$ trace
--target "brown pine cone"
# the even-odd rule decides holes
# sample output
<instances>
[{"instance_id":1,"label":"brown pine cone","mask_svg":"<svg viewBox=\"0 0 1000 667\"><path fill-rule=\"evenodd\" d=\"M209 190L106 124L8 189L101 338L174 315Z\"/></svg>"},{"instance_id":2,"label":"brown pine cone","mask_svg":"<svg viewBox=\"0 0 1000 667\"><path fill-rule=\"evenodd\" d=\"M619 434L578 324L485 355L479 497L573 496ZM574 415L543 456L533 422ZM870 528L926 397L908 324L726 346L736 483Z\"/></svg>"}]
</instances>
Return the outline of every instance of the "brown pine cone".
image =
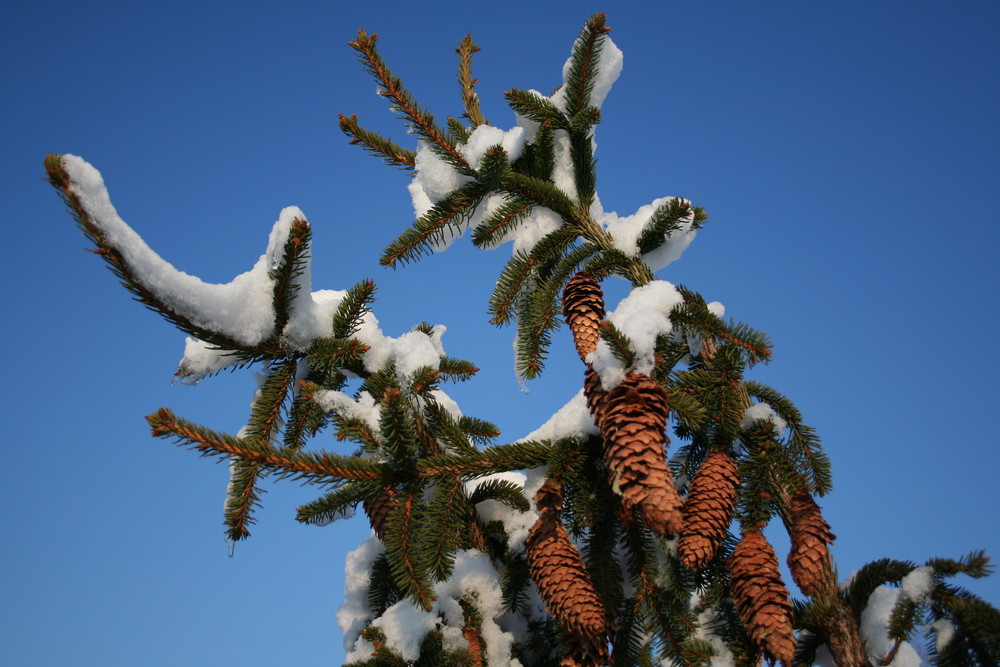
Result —
<instances>
[{"instance_id":1,"label":"brown pine cone","mask_svg":"<svg viewBox=\"0 0 1000 667\"><path fill-rule=\"evenodd\" d=\"M463 635L469 647L469 653L471 657L473 667L484 667L484 662L483 651L484 649L482 640L476 628L470 624L466 624L463 630Z\"/></svg>"},{"instance_id":2,"label":"brown pine cone","mask_svg":"<svg viewBox=\"0 0 1000 667\"><path fill-rule=\"evenodd\" d=\"M678 545L680 562L690 569L701 569L712 559L727 535L735 507L739 481L736 465L729 453L719 451L709 454L693 478L685 506L684 525Z\"/></svg>"},{"instance_id":3,"label":"brown pine cone","mask_svg":"<svg viewBox=\"0 0 1000 667\"><path fill-rule=\"evenodd\" d=\"M387 528L389 516L396 503L396 492L391 488L386 488L381 492L363 501L363 508L376 535L379 539L384 541L384 536Z\"/></svg>"},{"instance_id":4,"label":"brown pine cone","mask_svg":"<svg viewBox=\"0 0 1000 667\"><path fill-rule=\"evenodd\" d=\"M634 373L607 394L601 428L605 443L604 459L610 473L612 488L619 494L626 509L639 508L649 528L660 534L677 534L681 531L683 503L676 489L673 477L665 458L666 395L655 382L640 374Z\"/></svg>"},{"instance_id":5,"label":"brown pine cone","mask_svg":"<svg viewBox=\"0 0 1000 667\"><path fill-rule=\"evenodd\" d=\"M562 306L563 316L571 329L578 354L583 361L589 353L595 351L599 338L599 326L605 315L603 296L599 283L588 273L580 272L571 278L563 288Z\"/></svg>"},{"instance_id":6,"label":"brown pine cone","mask_svg":"<svg viewBox=\"0 0 1000 667\"><path fill-rule=\"evenodd\" d=\"M731 575L731 591L736 608L750 637L766 654L786 667L790 666L794 657L796 642L792 627L791 611L792 607L788 592L781 578L775 553L760 530L753 530L745 533L729 558L728 565Z\"/></svg>"},{"instance_id":7,"label":"brown pine cone","mask_svg":"<svg viewBox=\"0 0 1000 667\"><path fill-rule=\"evenodd\" d=\"M599 644L606 642L605 611L581 557L554 509L553 494L559 494L558 485L550 480L544 484L535 499L545 499L540 508L540 516L531 529L525 543L530 574L547 609L566 631L583 640L591 640Z\"/></svg>"},{"instance_id":8,"label":"brown pine cone","mask_svg":"<svg viewBox=\"0 0 1000 667\"><path fill-rule=\"evenodd\" d=\"M793 579L805 595L813 596L819 589L827 569L827 560L829 556L828 544L832 544L835 538L811 494L804 490L799 490L794 495L791 502L791 548L787 560Z\"/></svg>"}]
</instances>

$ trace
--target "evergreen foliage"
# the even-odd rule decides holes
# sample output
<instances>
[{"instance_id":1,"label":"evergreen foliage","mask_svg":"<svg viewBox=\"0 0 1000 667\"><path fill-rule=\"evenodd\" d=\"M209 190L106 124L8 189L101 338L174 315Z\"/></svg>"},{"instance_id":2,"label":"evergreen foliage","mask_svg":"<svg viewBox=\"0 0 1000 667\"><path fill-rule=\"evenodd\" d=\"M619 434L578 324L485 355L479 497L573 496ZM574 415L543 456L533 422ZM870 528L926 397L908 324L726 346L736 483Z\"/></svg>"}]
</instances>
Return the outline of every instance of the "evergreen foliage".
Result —
<instances>
[{"instance_id":1,"label":"evergreen foliage","mask_svg":"<svg viewBox=\"0 0 1000 667\"><path fill-rule=\"evenodd\" d=\"M223 434L160 410L147 418L154 434L231 463L224 519L228 540L248 539L264 475L302 480L323 493L297 510L297 521L323 526L362 506L377 542L369 573L365 623L350 640L352 667L383 665L703 665L812 664L822 650L839 665L887 664L901 645L926 632L934 665L1000 664L1000 611L948 580L959 574L980 578L991 571L985 554L930 559L922 568L905 561L875 560L841 585L826 545L833 539L814 500L832 490L830 465L817 437L788 397L747 376L751 368L772 358L768 337L740 322L722 320L698 293L680 285L676 303L662 307L671 329L647 343L605 311L599 282L615 275L629 281L635 296L664 286L646 260L682 232L701 228L708 218L702 209L679 197L662 201L637 233L631 250L594 216L597 188L593 133L601 118L596 92L609 30L601 13L588 19L572 50L563 86L551 97L513 88L504 94L513 111L536 125L517 154L496 143L472 160L471 141L486 126L471 72L475 43L467 36L457 47L462 114L442 126L412 96L377 51L377 36L360 30L351 45L382 94L419 142L415 151L362 127L355 116L339 116L349 140L392 166L418 174L420 150L427 150L461 177L460 185L437 201L386 248L380 263L395 268L429 255L441 242L471 227L473 245L489 249L510 240L542 210L554 224L511 253L488 303L491 324L516 326L516 367L526 380L542 374L556 328L568 321L586 371L582 394L592 423L580 433L546 435L500 444L496 425L452 410L440 384L471 380L478 370L472 362L439 354L431 361L397 357L373 362L371 324L376 284L362 279L327 313L322 336L295 333L310 297L305 279L312 256L310 226L295 216L268 271L273 321L264 339L250 343L222 327L209 326L157 289L83 193L76 167L60 155L46 158L47 175L99 256L135 298L220 356L219 367L254 364L264 372L245 427L236 435ZM805 599L791 599L763 530L776 516L802 548L794 560L810 582ZM894 646L889 655L872 655L864 618L874 594L887 586L899 591L884 633ZM435 619L413 646L403 647L388 629L390 615L406 609ZM347 456L310 447L312 437L325 429L358 447ZM460 577L471 568L491 573L497 600ZM436 328L421 322L408 335L425 347L435 345ZM677 539L706 545L697 557L678 555Z\"/></svg>"}]
</instances>

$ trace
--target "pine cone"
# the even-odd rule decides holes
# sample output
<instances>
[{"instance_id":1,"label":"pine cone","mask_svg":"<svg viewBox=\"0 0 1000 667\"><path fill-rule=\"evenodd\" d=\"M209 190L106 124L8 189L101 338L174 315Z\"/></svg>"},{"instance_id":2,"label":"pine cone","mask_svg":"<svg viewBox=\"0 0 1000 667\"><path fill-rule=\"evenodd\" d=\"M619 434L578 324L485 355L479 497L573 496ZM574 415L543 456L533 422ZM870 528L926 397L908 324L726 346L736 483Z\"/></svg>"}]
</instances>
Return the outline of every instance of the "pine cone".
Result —
<instances>
[{"instance_id":1,"label":"pine cone","mask_svg":"<svg viewBox=\"0 0 1000 667\"><path fill-rule=\"evenodd\" d=\"M805 595L811 596L819 590L824 574L827 570L826 564L829 554L828 546L835 538L811 494L804 490L799 490L794 495L791 502L791 548L787 560L793 579Z\"/></svg>"},{"instance_id":2,"label":"pine cone","mask_svg":"<svg viewBox=\"0 0 1000 667\"><path fill-rule=\"evenodd\" d=\"M469 647L469 652L471 659L472 667L484 667L483 647L483 643L477 630L472 624L466 624L463 630L463 635Z\"/></svg>"},{"instance_id":3,"label":"pine cone","mask_svg":"<svg viewBox=\"0 0 1000 667\"><path fill-rule=\"evenodd\" d=\"M736 465L729 453L719 451L709 454L693 478L686 503L683 529L678 545L680 562L689 569L701 569L711 560L725 539L734 512L739 481Z\"/></svg>"},{"instance_id":4,"label":"pine cone","mask_svg":"<svg viewBox=\"0 0 1000 667\"><path fill-rule=\"evenodd\" d=\"M387 528L389 516L396 503L395 497L397 493L391 488L386 488L381 492L363 501L363 508L369 519L371 526L379 540L384 540L384 536Z\"/></svg>"},{"instance_id":5,"label":"pine cone","mask_svg":"<svg viewBox=\"0 0 1000 667\"><path fill-rule=\"evenodd\" d=\"M609 471L613 488L620 495L626 509L639 508L649 528L660 534L677 534L681 531L683 503L677 492L673 477L665 458L667 403L664 390L649 378L633 372L627 379L608 393L601 428L605 441L604 459Z\"/></svg>"},{"instance_id":6,"label":"pine cone","mask_svg":"<svg viewBox=\"0 0 1000 667\"><path fill-rule=\"evenodd\" d=\"M601 600L594 587L581 557L554 509L544 508L530 531L525 543L530 574L547 609L566 631L576 636L585 643L589 640L599 645L606 642L605 614ZM550 480L542 487L537 498L559 493L558 485ZM542 503L550 507L552 503Z\"/></svg>"},{"instance_id":7,"label":"pine cone","mask_svg":"<svg viewBox=\"0 0 1000 667\"><path fill-rule=\"evenodd\" d=\"M589 353L595 351L599 338L599 326L605 315L603 296L599 283L587 272L579 272L569 280L563 290L562 306L563 316L571 329L578 354L583 361Z\"/></svg>"},{"instance_id":8,"label":"pine cone","mask_svg":"<svg viewBox=\"0 0 1000 667\"><path fill-rule=\"evenodd\" d=\"M728 563L731 575L731 591L736 608L750 637L770 657L781 662L784 667L789 667L794 657L796 642L792 627L790 599L779 572L777 559L773 549L760 530L753 530L745 533L730 557Z\"/></svg>"}]
</instances>

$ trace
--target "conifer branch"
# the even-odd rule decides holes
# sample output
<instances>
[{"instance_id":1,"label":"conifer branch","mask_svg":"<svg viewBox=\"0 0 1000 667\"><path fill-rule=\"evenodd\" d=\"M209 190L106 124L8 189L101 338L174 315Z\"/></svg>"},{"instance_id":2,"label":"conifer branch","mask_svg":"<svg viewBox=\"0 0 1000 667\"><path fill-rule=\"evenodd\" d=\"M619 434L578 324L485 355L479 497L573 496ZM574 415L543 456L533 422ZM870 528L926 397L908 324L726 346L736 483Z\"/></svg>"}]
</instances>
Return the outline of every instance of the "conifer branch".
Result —
<instances>
[{"instance_id":1,"label":"conifer branch","mask_svg":"<svg viewBox=\"0 0 1000 667\"><path fill-rule=\"evenodd\" d=\"M517 251L505 265L501 272L489 302L490 323L497 326L506 325L511 323L520 295L530 283L537 261L522 251Z\"/></svg>"},{"instance_id":2,"label":"conifer branch","mask_svg":"<svg viewBox=\"0 0 1000 667\"><path fill-rule=\"evenodd\" d=\"M501 185L503 177L510 171L510 164L509 157L503 146L498 144L488 148L480 160L477 181L490 192L498 190Z\"/></svg>"},{"instance_id":3,"label":"conifer branch","mask_svg":"<svg viewBox=\"0 0 1000 667\"><path fill-rule=\"evenodd\" d=\"M363 355L371 348L355 338L315 338L305 354L311 368L326 373L333 373L343 369L348 369L357 374L363 369Z\"/></svg>"},{"instance_id":4,"label":"conifer branch","mask_svg":"<svg viewBox=\"0 0 1000 667\"><path fill-rule=\"evenodd\" d=\"M483 448L476 456L446 455L427 457L417 462L416 471L421 478L427 479L450 476L460 476L467 479L495 473L533 468L548 464L551 460L556 446L548 441L525 441L504 445Z\"/></svg>"},{"instance_id":5,"label":"conifer branch","mask_svg":"<svg viewBox=\"0 0 1000 667\"><path fill-rule=\"evenodd\" d=\"M417 458L419 449L417 429L413 415L406 397L398 389L388 389L380 399L382 408L380 412L380 429L383 436L382 445L390 457L391 463L402 470L409 470Z\"/></svg>"},{"instance_id":6,"label":"conifer branch","mask_svg":"<svg viewBox=\"0 0 1000 667\"><path fill-rule=\"evenodd\" d=\"M821 447L820 440L813 428L803 423L801 414L791 401L771 387L755 381L745 381L743 385L749 396L769 405L788 426L790 433L788 445L790 453L798 463L797 467L809 478L813 488L818 495L822 496L829 492L832 486L831 466L828 457Z\"/></svg>"},{"instance_id":7,"label":"conifer branch","mask_svg":"<svg viewBox=\"0 0 1000 667\"><path fill-rule=\"evenodd\" d=\"M252 406L251 414L246 430L246 437L269 443L276 437L282 426L282 410L295 377L297 361L292 359L273 365ZM230 483L224 508L224 523L227 527L227 539L238 541L250 536L249 526L255 523L253 512L260 504L260 492L257 486L261 476L260 464L237 458L231 460Z\"/></svg>"},{"instance_id":8,"label":"conifer branch","mask_svg":"<svg viewBox=\"0 0 1000 667\"><path fill-rule=\"evenodd\" d=\"M571 160L573 164L576 188L580 207L588 210L596 197L596 161L593 154L593 134L591 129L600 119L600 111L592 106L583 109L572 117L569 130Z\"/></svg>"},{"instance_id":9,"label":"conifer branch","mask_svg":"<svg viewBox=\"0 0 1000 667\"><path fill-rule=\"evenodd\" d=\"M552 334L560 324L559 313L559 295L562 287L550 283L536 286L528 298L523 300L517 314L518 323L516 364L518 374L525 379L534 379L542 372L551 342Z\"/></svg>"},{"instance_id":10,"label":"conifer branch","mask_svg":"<svg viewBox=\"0 0 1000 667\"><path fill-rule=\"evenodd\" d=\"M566 84L566 114L571 117L592 104L590 98L604 37L611 29L605 25L605 13L598 13L589 18L574 46Z\"/></svg>"},{"instance_id":11,"label":"conifer branch","mask_svg":"<svg viewBox=\"0 0 1000 667\"><path fill-rule=\"evenodd\" d=\"M260 505L260 490L257 484L261 476L260 467L256 464L241 459L233 458L230 463L230 483L224 506L224 514L225 536L228 541L235 542L251 537L249 527L257 522L252 512Z\"/></svg>"},{"instance_id":12,"label":"conifer branch","mask_svg":"<svg viewBox=\"0 0 1000 667\"><path fill-rule=\"evenodd\" d=\"M305 380L300 383L297 393L290 407L283 435L283 440L285 447L293 449L300 449L304 447L308 438L315 436L326 423L326 416L323 410L314 400L315 392L321 387L311 380L316 380L315 374L310 373ZM341 374L337 374L336 380L327 383L329 389L339 389L346 378Z\"/></svg>"},{"instance_id":13,"label":"conifer branch","mask_svg":"<svg viewBox=\"0 0 1000 667\"><path fill-rule=\"evenodd\" d=\"M111 242L92 219L77 194L71 191L69 175L61 161L61 156L49 154L45 161L48 180L56 189L83 233L96 247L95 253L101 257L127 290L134 295L135 299L164 318L183 332L218 348L237 352L234 363L284 355L284 351L271 338L257 345L249 346L227 335L195 324L193 320L173 308L157 294L155 290L140 279L123 255Z\"/></svg>"},{"instance_id":14,"label":"conifer branch","mask_svg":"<svg viewBox=\"0 0 1000 667\"><path fill-rule=\"evenodd\" d=\"M428 569L436 581L445 581L450 575L454 565L454 553L459 547L463 525L460 508L467 507L460 477L440 479L434 486L423 518L424 522L422 527L425 533L421 540L427 544L428 554Z\"/></svg>"},{"instance_id":15,"label":"conifer branch","mask_svg":"<svg viewBox=\"0 0 1000 667\"><path fill-rule=\"evenodd\" d=\"M275 319L274 331L279 334L283 331L290 318L292 305L301 287L295 280L309 267L310 257L311 229L307 222L296 217L292 220L282 254L282 260L278 267L269 271L269 276L273 282L272 299L274 305Z\"/></svg>"},{"instance_id":16,"label":"conifer branch","mask_svg":"<svg viewBox=\"0 0 1000 667\"><path fill-rule=\"evenodd\" d=\"M543 180L550 180L555 164L555 132L551 122L543 122L539 127L535 135L534 140L525 146L521 156L513 163L513 170Z\"/></svg>"},{"instance_id":17,"label":"conifer branch","mask_svg":"<svg viewBox=\"0 0 1000 667\"><path fill-rule=\"evenodd\" d=\"M375 299L376 286L373 280L365 279L352 286L338 305L333 321L333 334L335 338L347 338L353 336L359 329L366 314L370 312L370 305Z\"/></svg>"},{"instance_id":18,"label":"conifer branch","mask_svg":"<svg viewBox=\"0 0 1000 667\"><path fill-rule=\"evenodd\" d=\"M530 120L543 124L547 124L556 129L569 129L569 121L567 116L550 101L536 92L517 89L510 89L503 94L512 110Z\"/></svg>"},{"instance_id":19,"label":"conifer branch","mask_svg":"<svg viewBox=\"0 0 1000 667\"><path fill-rule=\"evenodd\" d=\"M673 198L658 207L644 227L637 241L640 254L644 254L652 251L659 247L667 236L680 228L683 221L687 218L694 216L689 202L680 198Z\"/></svg>"},{"instance_id":20,"label":"conifer branch","mask_svg":"<svg viewBox=\"0 0 1000 667\"><path fill-rule=\"evenodd\" d=\"M388 608L403 598L402 593L395 584L386 552L382 552L375 560L372 566L368 596L368 605L371 612L376 616L380 616Z\"/></svg>"},{"instance_id":21,"label":"conifer branch","mask_svg":"<svg viewBox=\"0 0 1000 667\"><path fill-rule=\"evenodd\" d=\"M352 507L381 488L381 483L357 482L351 482L340 488L297 508L295 520L301 523L323 526L339 518L346 517Z\"/></svg>"},{"instance_id":22,"label":"conifer branch","mask_svg":"<svg viewBox=\"0 0 1000 667\"><path fill-rule=\"evenodd\" d=\"M334 484L344 480L379 480L382 474L377 463L355 457L344 457L325 452L312 453L277 450L268 443L246 438L237 438L209 430L177 417L165 408L146 417L155 437L175 437L183 444L208 456L232 456L258 463L284 477L289 477L319 484Z\"/></svg>"},{"instance_id":23,"label":"conifer branch","mask_svg":"<svg viewBox=\"0 0 1000 667\"><path fill-rule=\"evenodd\" d=\"M456 51L459 56L459 68L458 73L465 115L474 126L489 124L483 115L479 103L479 99L474 90L477 80L472 77L471 67L472 55L481 49L473 42L471 35L465 35Z\"/></svg>"},{"instance_id":24,"label":"conifer branch","mask_svg":"<svg viewBox=\"0 0 1000 667\"><path fill-rule=\"evenodd\" d=\"M753 365L761 361L768 361L771 356L771 345L766 335L739 323L726 324L718 317L689 303L685 303L671 310L670 319L674 324L687 330L732 344L746 351L748 364Z\"/></svg>"},{"instance_id":25,"label":"conifer branch","mask_svg":"<svg viewBox=\"0 0 1000 667\"><path fill-rule=\"evenodd\" d=\"M457 189L437 204L388 246L379 261L381 265L395 268L397 264L415 260L431 252L434 244L443 238L446 227L451 226L457 230L462 229L462 224L472 213L486 193L486 188L478 182L471 182Z\"/></svg>"},{"instance_id":26,"label":"conifer branch","mask_svg":"<svg viewBox=\"0 0 1000 667\"><path fill-rule=\"evenodd\" d=\"M415 168L415 151L404 148L374 132L366 130L359 125L356 113L349 116L339 113L339 128L351 138L350 144L362 146L369 154L382 158L388 165L402 168L411 171Z\"/></svg>"},{"instance_id":27,"label":"conifer branch","mask_svg":"<svg viewBox=\"0 0 1000 667\"><path fill-rule=\"evenodd\" d=\"M531 211L533 207L531 202L520 197L511 196L488 217L473 230L472 241L475 246L482 248L492 248L502 243L505 239Z\"/></svg>"},{"instance_id":28,"label":"conifer branch","mask_svg":"<svg viewBox=\"0 0 1000 667\"><path fill-rule=\"evenodd\" d=\"M530 503L524 496L521 487L507 480L501 479L492 479L479 484L469 496L468 501L471 506L489 500L495 500L521 512L526 512L530 510Z\"/></svg>"},{"instance_id":29,"label":"conifer branch","mask_svg":"<svg viewBox=\"0 0 1000 667\"><path fill-rule=\"evenodd\" d=\"M373 450L377 449L379 445L379 441L368 422L362 419L358 418L347 417L339 414L334 414L333 419L333 423L336 430L335 437L338 441L350 441L359 443L368 447Z\"/></svg>"},{"instance_id":30,"label":"conifer branch","mask_svg":"<svg viewBox=\"0 0 1000 667\"><path fill-rule=\"evenodd\" d=\"M501 433L497 426L484 420L464 415L459 418L458 423L463 432L471 438L473 442L480 444L488 444L494 441Z\"/></svg>"},{"instance_id":31,"label":"conifer branch","mask_svg":"<svg viewBox=\"0 0 1000 667\"><path fill-rule=\"evenodd\" d=\"M462 455L476 455L478 451L458 422L440 403L430 399L423 408L423 413L430 430L441 447L442 451Z\"/></svg>"},{"instance_id":32,"label":"conifer branch","mask_svg":"<svg viewBox=\"0 0 1000 667\"><path fill-rule=\"evenodd\" d=\"M420 499L423 490L418 487L406 489L401 495L390 514L389 527L385 534L386 552L396 585L411 598L415 604L426 611L431 609L434 599L430 584L427 579L427 563L420 557L421 549L415 541L420 532L417 528L416 522L422 503Z\"/></svg>"},{"instance_id":33,"label":"conifer branch","mask_svg":"<svg viewBox=\"0 0 1000 667\"><path fill-rule=\"evenodd\" d=\"M445 356L441 359L437 369L443 378L452 382L464 382L470 380L480 370L472 362Z\"/></svg>"},{"instance_id":34,"label":"conifer branch","mask_svg":"<svg viewBox=\"0 0 1000 667\"><path fill-rule=\"evenodd\" d=\"M296 359L288 359L274 364L268 371L267 377L259 390L251 410L251 414L246 431L246 437L268 442L272 442L281 428L283 422L282 415L283 408L295 379L298 364Z\"/></svg>"},{"instance_id":35,"label":"conifer branch","mask_svg":"<svg viewBox=\"0 0 1000 667\"><path fill-rule=\"evenodd\" d=\"M457 119L448 116L447 119L447 125L448 135L455 143L460 144L467 143L473 131L467 126Z\"/></svg>"},{"instance_id":36,"label":"conifer branch","mask_svg":"<svg viewBox=\"0 0 1000 667\"><path fill-rule=\"evenodd\" d=\"M618 360L622 362L625 368L630 368L633 364L635 353L631 342L625 333L616 327L609 320L605 320L600 323L599 331L601 339L605 341L609 346L613 354Z\"/></svg>"},{"instance_id":37,"label":"conifer branch","mask_svg":"<svg viewBox=\"0 0 1000 667\"><path fill-rule=\"evenodd\" d=\"M519 196L537 205L548 208L556 213L565 220L573 220L575 204L562 190L549 181L511 171L503 178L502 188L506 193Z\"/></svg>"},{"instance_id":38,"label":"conifer branch","mask_svg":"<svg viewBox=\"0 0 1000 667\"><path fill-rule=\"evenodd\" d=\"M463 155L435 122L433 116L417 104L403 85L401 80L392 73L376 49L377 34L369 35L359 28L357 39L348 44L358 52L362 63L380 86L380 94L390 100L393 109L401 113L415 133L427 141L432 149L463 173L470 173L471 169Z\"/></svg>"}]
</instances>

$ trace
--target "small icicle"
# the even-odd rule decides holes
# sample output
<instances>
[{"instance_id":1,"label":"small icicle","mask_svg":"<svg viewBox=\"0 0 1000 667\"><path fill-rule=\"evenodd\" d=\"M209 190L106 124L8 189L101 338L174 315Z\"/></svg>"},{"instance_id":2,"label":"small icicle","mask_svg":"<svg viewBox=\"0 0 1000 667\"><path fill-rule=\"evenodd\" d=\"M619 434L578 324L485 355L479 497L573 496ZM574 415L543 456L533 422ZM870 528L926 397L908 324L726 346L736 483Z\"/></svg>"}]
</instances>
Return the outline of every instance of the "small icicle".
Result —
<instances>
[{"instance_id":1,"label":"small icicle","mask_svg":"<svg viewBox=\"0 0 1000 667\"><path fill-rule=\"evenodd\" d=\"M226 540L227 546L227 554L230 559L234 557L236 542L235 540L227 538Z\"/></svg>"}]
</instances>

